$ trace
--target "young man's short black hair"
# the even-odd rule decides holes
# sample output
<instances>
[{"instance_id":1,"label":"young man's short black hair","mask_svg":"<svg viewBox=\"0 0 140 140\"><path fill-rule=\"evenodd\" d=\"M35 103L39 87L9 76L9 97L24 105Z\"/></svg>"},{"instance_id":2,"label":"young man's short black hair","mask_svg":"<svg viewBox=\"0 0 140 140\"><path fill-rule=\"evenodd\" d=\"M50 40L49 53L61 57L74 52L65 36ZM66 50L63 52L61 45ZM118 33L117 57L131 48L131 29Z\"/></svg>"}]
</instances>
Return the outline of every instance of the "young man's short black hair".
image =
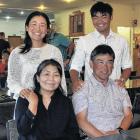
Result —
<instances>
[{"instance_id":1,"label":"young man's short black hair","mask_svg":"<svg viewBox=\"0 0 140 140\"><path fill-rule=\"evenodd\" d=\"M90 11L91 17L94 17L98 11L99 12L103 14L106 13L108 13L111 17L112 15L113 9L111 5L107 3L99 2L95 3L91 8Z\"/></svg>"},{"instance_id":2,"label":"young man's short black hair","mask_svg":"<svg viewBox=\"0 0 140 140\"><path fill-rule=\"evenodd\" d=\"M109 46L105 44L100 44L102 45L98 45L91 53L90 59L91 61L95 60L96 56L100 55L104 55L108 54L108 55L112 56L114 62L115 56L115 54L112 48Z\"/></svg>"}]
</instances>

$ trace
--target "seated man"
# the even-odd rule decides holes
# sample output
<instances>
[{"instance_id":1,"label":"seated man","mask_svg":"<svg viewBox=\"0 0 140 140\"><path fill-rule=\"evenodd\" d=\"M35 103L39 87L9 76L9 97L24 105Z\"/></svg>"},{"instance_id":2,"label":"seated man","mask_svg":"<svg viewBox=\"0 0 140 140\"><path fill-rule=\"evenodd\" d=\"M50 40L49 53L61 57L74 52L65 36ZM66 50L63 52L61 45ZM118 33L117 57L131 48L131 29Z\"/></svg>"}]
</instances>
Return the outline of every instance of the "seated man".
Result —
<instances>
[{"instance_id":1,"label":"seated man","mask_svg":"<svg viewBox=\"0 0 140 140\"><path fill-rule=\"evenodd\" d=\"M113 80L109 79L109 77L112 72L115 56L115 55L111 47L107 45L98 45L92 52L90 58L90 65L93 71L93 73L89 80L86 81L82 88L75 93L74 94L72 98L75 112L79 126L88 136L93 138L108 135L119 133L122 130L127 130L129 127L132 121L133 117L131 109L132 109L131 101L127 92L124 88L117 86L117 85Z\"/></svg>"}]
</instances>

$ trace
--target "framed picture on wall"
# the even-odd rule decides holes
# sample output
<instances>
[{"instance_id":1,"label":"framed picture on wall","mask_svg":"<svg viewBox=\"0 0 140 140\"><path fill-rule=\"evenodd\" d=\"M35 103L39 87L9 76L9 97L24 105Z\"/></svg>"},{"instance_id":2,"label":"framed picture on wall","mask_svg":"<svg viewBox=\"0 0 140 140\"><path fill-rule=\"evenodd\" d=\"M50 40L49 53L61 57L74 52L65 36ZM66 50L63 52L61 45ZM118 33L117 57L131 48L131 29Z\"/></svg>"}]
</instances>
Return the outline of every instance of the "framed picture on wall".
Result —
<instances>
[{"instance_id":1,"label":"framed picture on wall","mask_svg":"<svg viewBox=\"0 0 140 140\"><path fill-rule=\"evenodd\" d=\"M78 12L74 12L74 14L69 16L69 36L79 36L84 35L84 12L76 11Z\"/></svg>"}]
</instances>

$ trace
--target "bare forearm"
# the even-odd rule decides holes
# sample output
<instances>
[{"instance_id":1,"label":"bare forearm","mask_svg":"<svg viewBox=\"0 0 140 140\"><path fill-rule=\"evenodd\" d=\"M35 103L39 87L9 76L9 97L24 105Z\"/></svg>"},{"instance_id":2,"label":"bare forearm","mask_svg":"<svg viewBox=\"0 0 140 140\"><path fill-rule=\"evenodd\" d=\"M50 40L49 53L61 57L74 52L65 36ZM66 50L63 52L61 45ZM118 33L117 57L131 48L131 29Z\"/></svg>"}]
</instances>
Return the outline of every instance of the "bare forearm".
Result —
<instances>
[{"instance_id":1,"label":"bare forearm","mask_svg":"<svg viewBox=\"0 0 140 140\"><path fill-rule=\"evenodd\" d=\"M70 71L70 75L72 82L73 83L79 80L79 72L73 69Z\"/></svg>"},{"instance_id":2,"label":"bare forearm","mask_svg":"<svg viewBox=\"0 0 140 140\"><path fill-rule=\"evenodd\" d=\"M68 48L68 55L72 56L75 46L75 44L73 43L71 43Z\"/></svg>"},{"instance_id":3,"label":"bare forearm","mask_svg":"<svg viewBox=\"0 0 140 140\"><path fill-rule=\"evenodd\" d=\"M74 93L80 89L81 89L81 88L83 85L84 81L79 79L79 73L75 70L71 70L70 73L71 78L72 82L72 87L73 93Z\"/></svg>"},{"instance_id":4,"label":"bare forearm","mask_svg":"<svg viewBox=\"0 0 140 140\"><path fill-rule=\"evenodd\" d=\"M125 117L124 118L121 123L120 127L124 130L128 130L128 129L130 126L132 122L133 116L131 113L129 116Z\"/></svg>"},{"instance_id":5,"label":"bare forearm","mask_svg":"<svg viewBox=\"0 0 140 140\"><path fill-rule=\"evenodd\" d=\"M104 134L92 125L90 122L86 121L87 122L81 122L83 123L78 122L81 129L90 137L94 138L95 137L99 137L104 136Z\"/></svg>"}]
</instances>

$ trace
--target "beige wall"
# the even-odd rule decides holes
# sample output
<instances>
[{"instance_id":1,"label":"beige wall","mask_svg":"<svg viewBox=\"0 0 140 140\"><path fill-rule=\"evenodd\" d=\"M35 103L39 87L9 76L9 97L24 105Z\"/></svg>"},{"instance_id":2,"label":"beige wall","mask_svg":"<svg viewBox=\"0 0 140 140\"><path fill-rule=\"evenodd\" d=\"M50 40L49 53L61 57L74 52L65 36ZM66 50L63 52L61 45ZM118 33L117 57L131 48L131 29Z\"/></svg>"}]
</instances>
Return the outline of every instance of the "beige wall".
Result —
<instances>
[{"instance_id":1,"label":"beige wall","mask_svg":"<svg viewBox=\"0 0 140 140\"><path fill-rule=\"evenodd\" d=\"M79 10L79 9L73 9L71 10L67 10L57 13L55 13L56 31L57 30L59 32L61 32L66 35L69 35L69 15L72 15L72 12L75 11ZM84 21L85 25L85 33L86 33L90 32L93 28L89 12L88 8L90 7L88 6L86 7L81 7L80 10L82 12L85 12L85 23Z\"/></svg>"},{"instance_id":2,"label":"beige wall","mask_svg":"<svg viewBox=\"0 0 140 140\"><path fill-rule=\"evenodd\" d=\"M136 5L133 9L134 11L134 15L133 15L135 19L138 19L138 25L140 28L140 5Z\"/></svg>"},{"instance_id":3,"label":"beige wall","mask_svg":"<svg viewBox=\"0 0 140 140\"><path fill-rule=\"evenodd\" d=\"M24 26L25 20L11 20L5 21L7 20L0 19L0 31L5 32L6 38L8 37L6 36L10 36L15 35L24 37L25 27Z\"/></svg>"},{"instance_id":4,"label":"beige wall","mask_svg":"<svg viewBox=\"0 0 140 140\"><path fill-rule=\"evenodd\" d=\"M133 7L132 9L131 5L126 5L111 3L113 4L111 4L114 10L113 17L112 25L112 29L115 31L117 31L117 26L130 27L131 27L131 25L133 17Z\"/></svg>"},{"instance_id":5,"label":"beige wall","mask_svg":"<svg viewBox=\"0 0 140 140\"><path fill-rule=\"evenodd\" d=\"M131 27L131 25L132 19L137 18L139 18L140 20L140 8L134 9L134 6L130 5L125 5L114 3L110 3L112 6L114 10L113 16L113 20L111 26L112 26L112 30L116 32L117 30L117 26ZM67 10L62 12L56 13L55 14L55 19L58 33L59 32L61 32L68 36L69 32L69 15L74 11L80 10L81 12L85 12L85 34L89 33L90 32L94 29L92 25L92 23L89 10L90 10L91 5L90 5L76 9ZM138 16L136 13L137 11L139 14ZM135 15L136 17L133 16Z\"/></svg>"}]
</instances>

